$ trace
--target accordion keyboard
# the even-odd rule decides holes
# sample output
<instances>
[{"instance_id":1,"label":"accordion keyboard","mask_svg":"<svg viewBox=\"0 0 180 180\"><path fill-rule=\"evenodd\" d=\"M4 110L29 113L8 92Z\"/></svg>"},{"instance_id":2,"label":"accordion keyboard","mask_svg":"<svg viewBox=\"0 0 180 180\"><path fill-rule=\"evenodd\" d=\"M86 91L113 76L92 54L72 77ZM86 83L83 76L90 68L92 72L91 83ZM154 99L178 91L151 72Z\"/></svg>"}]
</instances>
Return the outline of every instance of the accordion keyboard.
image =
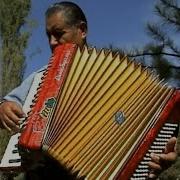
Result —
<instances>
[{"instance_id":1,"label":"accordion keyboard","mask_svg":"<svg viewBox=\"0 0 180 180\"><path fill-rule=\"evenodd\" d=\"M20 155L18 149L18 140L21 134L19 133L12 135L9 141L2 159L0 165L0 169L8 170L10 169L14 170L16 169L20 169L22 164L21 156ZM41 79L45 70L41 71L34 77L34 80L32 84L30 92L27 97L23 106L23 110L26 114L30 111L32 103L32 99L33 100L38 88L41 81L42 81ZM22 128L26 123L24 119L22 119L21 129Z\"/></svg>"},{"instance_id":2,"label":"accordion keyboard","mask_svg":"<svg viewBox=\"0 0 180 180\"><path fill-rule=\"evenodd\" d=\"M0 168L7 168L8 166L8 169L14 168L13 169L17 168L21 166L21 158L18 151L18 146L17 146L19 135L20 137L20 133L16 133L18 134L13 135L10 139L7 147L3 157L1 161Z\"/></svg>"},{"instance_id":3,"label":"accordion keyboard","mask_svg":"<svg viewBox=\"0 0 180 180\"><path fill-rule=\"evenodd\" d=\"M159 154L163 152L168 141L172 136L173 138L174 133L176 132L178 128L178 124L165 123L155 140L148 151L145 155L143 159L139 164L132 177L131 180L146 180L148 176L149 172L148 164L150 161L151 160L150 155L151 153L155 153Z\"/></svg>"}]
</instances>

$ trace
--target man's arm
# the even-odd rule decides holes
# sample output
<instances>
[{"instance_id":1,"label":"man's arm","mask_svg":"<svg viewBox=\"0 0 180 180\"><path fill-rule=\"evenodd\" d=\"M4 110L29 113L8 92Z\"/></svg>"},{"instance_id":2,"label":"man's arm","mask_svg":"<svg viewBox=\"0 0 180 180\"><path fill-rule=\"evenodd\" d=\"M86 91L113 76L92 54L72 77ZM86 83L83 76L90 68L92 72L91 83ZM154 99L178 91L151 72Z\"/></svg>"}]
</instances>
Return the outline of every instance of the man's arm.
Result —
<instances>
[{"instance_id":1,"label":"man's arm","mask_svg":"<svg viewBox=\"0 0 180 180\"><path fill-rule=\"evenodd\" d=\"M35 74L36 73L32 73L27 79L23 81L21 85L13 90L7 95L3 98L3 102L0 105L0 127L3 128L8 129L6 130L15 132L19 131L19 125L20 121L18 121L26 115L23 113L22 106L23 105L30 88L34 78Z\"/></svg>"},{"instance_id":2,"label":"man's arm","mask_svg":"<svg viewBox=\"0 0 180 180\"><path fill-rule=\"evenodd\" d=\"M19 120L25 116L20 105L15 102L11 101L4 101L0 106L0 120L1 128L4 128L11 132L11 131L16 132L20 131L19 130L20 121Z\"/></svg>"},{"instance_id":3,"label":"man's arm","mask_svg":"<svg viewBox=\"0 0 180 180\"><path fill-rule=\"evenodd\" d=\"M19 106L23 107L22 106L24 103L27 95L29 91L33 81L34 77L36 73L33 73L27 77L21 84L21 85L16 88L6 95L3 99L3 101L11 101L15 102L20 105Z\"/></svg>"}]
</instances>

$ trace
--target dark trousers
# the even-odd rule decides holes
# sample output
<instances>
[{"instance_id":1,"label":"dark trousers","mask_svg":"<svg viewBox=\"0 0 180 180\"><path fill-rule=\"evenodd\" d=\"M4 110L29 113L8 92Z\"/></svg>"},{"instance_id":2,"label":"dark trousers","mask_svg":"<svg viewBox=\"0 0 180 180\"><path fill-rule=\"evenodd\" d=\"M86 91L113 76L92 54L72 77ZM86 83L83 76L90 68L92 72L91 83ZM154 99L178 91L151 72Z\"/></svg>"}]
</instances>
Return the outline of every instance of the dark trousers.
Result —
<instances>
[{"instance_id":1,"label":"dark trousers","mask_svg":"<svg viewBox=\"0 0 180 180\"><path fill-rule=\"evenodd\" d=\"M47 157L45 157L44 162L40 165L27 171L26 176L26 180L60 180L70 180L81 179L85 179L83 178L77 178L76 174L71 174L69 169L68 171L65 167L64 167L54 160L51 159Z\"/></svg>"}]
</instances>

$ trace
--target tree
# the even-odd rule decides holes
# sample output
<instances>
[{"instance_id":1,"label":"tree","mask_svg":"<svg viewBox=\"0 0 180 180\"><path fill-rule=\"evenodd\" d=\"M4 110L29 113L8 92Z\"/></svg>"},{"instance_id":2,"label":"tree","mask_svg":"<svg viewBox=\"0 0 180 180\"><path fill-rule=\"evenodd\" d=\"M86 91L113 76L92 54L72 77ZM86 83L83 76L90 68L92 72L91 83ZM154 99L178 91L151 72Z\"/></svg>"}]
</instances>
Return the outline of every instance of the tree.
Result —
<instances>
[{"instance_id":1,"label":"tree","mask_svg":"<svg viewBox=\"0 0 180 180\"><path fill-rule=\"evenodd\" d=\"M148 63L150 67L156 69L161 78L169 79L172 78L176 80L176 85L180 85L180 52L180 48L175 40L175 38L180 31L180 10L179 1L177 0L158 0L156 4L155 5L155 11L159 18L157 22L151 22L147 24L147 34L152 38L152 42L148 43L143 49L144 50L138 50L134 53L129 56L136 57L140 58L139 57L143 58L143 61Z\"/></svg>"},{"instance_id":2,"label":"tree","mask_svg":"<svg viewBox=\"0 0 180 180\"><path fill-rule=\"evenodd\" d=\"M31 0L0 0L0 57L0 99L11 90L15 87L19 85L22 80L25 68L25 57L24 52L27 46L28 39L31 33L26 30L26 26L27 22L26 19L30 11L31 7ZM0 147L1 145L0 153L0 157L2 157L7 143L9 138L9 136L6 131L0 130ZM0 175L0 179L7 179L2 175Z\"/></svg>"},{"instance_id":3,"label":"tree","mask_svg":"<svg viewBox=\"0 0 180 180\"><path fill-rule=\"evenodd\" d=\"M0 63L1 67L0 72L0 84L1 82L0 90L0 97L3 97L5 94L18 85L19 85L22 80L25 67L25 57L24 52L27 46L27 42L30 35L30 33L26 31L25 32L26 19L31 7L31 1L29 0L1 0L0 13L0 24L1 50Z\"/></svg>"}]
</instances>

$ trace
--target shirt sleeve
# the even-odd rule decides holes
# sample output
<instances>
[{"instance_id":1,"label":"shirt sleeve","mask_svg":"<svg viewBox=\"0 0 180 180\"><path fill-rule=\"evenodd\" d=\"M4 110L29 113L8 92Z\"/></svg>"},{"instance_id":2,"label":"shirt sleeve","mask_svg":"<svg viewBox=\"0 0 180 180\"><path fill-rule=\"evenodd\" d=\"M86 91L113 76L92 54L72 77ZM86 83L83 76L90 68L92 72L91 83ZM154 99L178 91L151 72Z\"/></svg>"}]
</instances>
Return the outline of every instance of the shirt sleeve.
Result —
<instances>
[{"instance_id":1,"label":"shirt sleeve","mask_svg":"<svg viewBox=\"0 0 180 180\"><path fill-rule=\"evenodd\" d=\"M22 107L30 90L31 87L34 79L37 74L41 72L46 70L47 69L47 65L44 66L36 72L35 72L30 75L22 82L20 86L19 86L13 90L3 98L3 100L16 102L17 103Z\"/></svg>"},{"instance_id":2,"label":"shirt sleeve","mask_svg":"<svg viewBox=\"0 0 180 180\"><path fill-rule=\"evenodd\" d=\"M23 105L27 95L29 91L35 76L36 72L33 73L26 78L21 84L21 85L14 89L8 94L3 98L3 100L17 102L22 108L22 104Z\"/></svg>"}]
</instances>

